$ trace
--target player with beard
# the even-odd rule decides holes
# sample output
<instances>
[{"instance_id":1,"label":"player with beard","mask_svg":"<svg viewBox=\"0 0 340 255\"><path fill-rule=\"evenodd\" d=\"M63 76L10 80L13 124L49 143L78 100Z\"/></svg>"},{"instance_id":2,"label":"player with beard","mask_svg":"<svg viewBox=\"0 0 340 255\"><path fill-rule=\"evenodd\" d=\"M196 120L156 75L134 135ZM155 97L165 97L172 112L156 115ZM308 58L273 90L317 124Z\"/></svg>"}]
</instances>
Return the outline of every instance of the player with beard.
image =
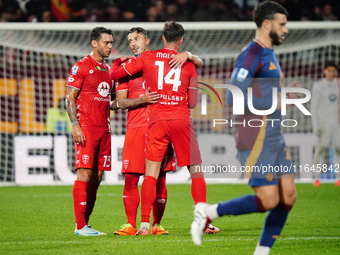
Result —
<instances>
[{"instance_id":1,"label":"player with beard","mask_svg":"<svg viewBox=\"0 0 340 255\"><path fill-rule=\"evenodd\" d=\"M145 161L144 154L145 136L147 129L149 115L147 109L147 105L156 103L160 96L155 92L150 92L150 88L146 89L143 74L144 73L140 72L130 77L125 77L115 81L118 104L121 109L128 109L128 120L123 151L123 163L122 172L125 178L123 197L124 206L128 221L127 224L122 225L120 230L114 232L115 235L132 235L136 234L136 219L137 211L140 201L140 197L138 189L138 182L141 175L145 174ZM167 200L166 175L167 171L175 170L172 146L170 143L168 149L161 165L161 170L156 185L156 198L152 206L153 219L151 233L157 235L167 235L168 231L164 230L160 224L165 208ZM140 27L132 27L127 35L127 39L130 49L137 59L144 52L148 51L148 46L150 41L146 30ZM199 57L188 52L184 52L173 56L169 66L176 68L180 68L187 60L191 62L198 68L202 66L203 62ZM218 233L219 229L209 224L205 229L205 233L211 234ZM111 72L114 72L119 66L115 60L111 68ZM133 59L129 59L120 65L129 64ZM121 57L120 60L125 61L128 57Z\"/></svg>"},{"instance_id":2,"label":"player with beard","mask_svg":"<svg viewBox=\"0 0 340 255\"><path fill-rule=\"evenodd\" d=\"M94 207L98 188L102 179L103 171L111 171L111 135L109 117L112 84L109 67L105 61L111 53L113 40L112 31L103 27L96 27L91 32L90 39L92 50L91 54L83 58L72 67L66 84L66 109L72 125L72 132L75 144L75 150L76 154L75 163L75 169L77 172L77 179L74 184L73 189L74 215L75 213L76 227L74 233L77 236L92 236L107 235L94 229L89 224L89 219ZM116 98L113 103L116 104Z\"/></svg>"},{"instance_id":3,"label":"player with beard","mask_svg":"<svg viewBox=\"0 0 340 255\"><path fill-rule=\"evenodd\" d=\"M281 112L281 100L282 72L273 50L273 45L280 45L288 31L286 26L288 12L280 4L270 1L266 1L257 5L254 10L253 17L257 27L255 39L245 47L236 60L235 67L231 76L231 84L242 90L244 98L247 98L247 88L252 86L252 102L255 109L262 110L269 109L273 104L273 89L276 88L278 92L278 101L276 110L272 114L261 116L252 114L246 105L245 114L238 116L237 123L246 123L237 125L236 138L236 144L241 162L247 172L248 185L253 188L256 194L244 196L212 205L208 205L204 203L197 204L195 208L195 217L191 227L191 232L194 243L200 245L202 241L203 231L206 223L224 215L239 215L257 212L268 212L260 239L254 254L269 254L271 248L283 229L289 212L295 202L296 198L293 169L288 150L285 144L280 128ZM288 172L262 171L261 166L273 167L288 167ZM231 104L238 99L233 97L228 90L227 102ZM248 121L253 120L264 125L256 127L247 125ZM288 94L288 98L297 98L297 93ZM294 82L288 86L297 86L299 82ZM279 121L269 121L275 119Z\"/></svg>"}]
</instances>

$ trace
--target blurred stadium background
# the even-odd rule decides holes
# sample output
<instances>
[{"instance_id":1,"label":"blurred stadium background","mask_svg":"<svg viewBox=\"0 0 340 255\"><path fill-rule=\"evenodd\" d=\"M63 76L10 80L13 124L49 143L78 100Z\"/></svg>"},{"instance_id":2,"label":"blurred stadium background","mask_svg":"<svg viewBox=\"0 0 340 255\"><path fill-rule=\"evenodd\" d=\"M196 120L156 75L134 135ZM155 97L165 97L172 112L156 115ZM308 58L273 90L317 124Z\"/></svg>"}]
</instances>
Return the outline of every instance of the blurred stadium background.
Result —
<instances>
[{"instance_id":1,"label":"blurred stadium background","mask_svg":"<svg viewBox=\"0 0 340 255\"><path fill-rule=\"evenodd\" d=\"M1 131L0 142L1 150L0 173L0 185L15 184L25 185L72 184L75 178L73 167L74 150L72 136L66 129L50 131L46 128L46 114L51 107L58 107L58 102L65 94L65 82L72 65L90 52L89 32L96 26L106 26L114 31L114 51L108 62L111 63L118 56L131 55L126 39L126 33L132 26L142 26L148 31L151 42L149 50L162 48L161 33L163 22L124 23L32 23L0 23L0 93ZM275 50L285 76L285 85L294 80L300 80L303 88L310 90L313 83L322 77L322 69L325 61L331 59L339 63L340 55L340 23L333 21L288 22L289 33L283 44ZM204 66L198 70L199 81L211 85L228 83L235 59L243 46L254 38L255 25L251 22L180 22L186 30L182 51L186 50L198 55L204 60ZM208 96L207 115L202 114L201 100L204 93L200 90L198 106L191 111L203 158L203 166L232 166L239 167L233 134L236 128L221 124L213 128L213 119L233 120L231 107L225 103L226 89L216 89L222 100L222 106ZM295 119L299 125L283 129L287 144L290 148L294 165L312 164L313 148L316 140L312 133L311 118L303 115L297 107L289 107L285 119ZM104 184L123 184L123 179L120 173L122 148L126 126L126 110L112 113L111 123L112 131L112 172L105 175ZM207 182L245 182L244 175L238 171L235 173L206 173ZM185 183L189 181L189 176L184 168L168 176L168 182ZM298 172L296 178L302 181L311 181L314 175L311 171ZM310 101L305 106L310 110Z\"/></svg>"}]
</instances>

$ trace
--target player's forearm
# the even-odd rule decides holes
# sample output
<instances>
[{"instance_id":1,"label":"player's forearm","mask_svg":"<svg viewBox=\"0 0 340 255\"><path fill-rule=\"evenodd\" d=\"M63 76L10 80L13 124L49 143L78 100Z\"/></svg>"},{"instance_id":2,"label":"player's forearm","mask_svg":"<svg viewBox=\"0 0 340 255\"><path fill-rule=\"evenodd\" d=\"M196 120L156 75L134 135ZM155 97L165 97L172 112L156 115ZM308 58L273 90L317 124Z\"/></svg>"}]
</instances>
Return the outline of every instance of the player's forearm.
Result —
<instances>
[{"instance_id":1,"label":"player's forearm","mask_svg":"<svg viewBox=\"0 0 340 255\"><path fill-rule=\"evenodd\" d=\"M196 66L194 67L199 68L203 66L203 62L202 59L201 59L196 55L192 55L191 59L189 60Z\"/></svg>"},{"instance_id":2,"label":"player's forearm","mask_svg":"<svg viewBox=\"0 0 340 255\"><path fill-rule=\"evenodd\" d=\"M120 106L117 98L114 99L114 100L110 102L110 110L116 111L117 110L121 108Z\"/></svg>"},{"instance_id":3,"label":"player's forearm","mask_svg":"<svg viewBox=\"0 0 340 255\"><path fill-rule=\"evenodd\" d=\"M72 126L79 124L79 122L77 116L77 112L75 104L76 103L72 100L66 99L66 108L69 118L71 122Z\"/></svg>"},{"instance_id":4,"label":"player's forearm","mask_svg":"<svg viewBox=\"0 0 340 255\"><path fill-rule=\"evenodd\" d=\"M144 104L144 100L143 97L137 97L139 98L129 99L122 99L118 101L119 105L122 110L127 109L133 109L139 106Z\"/></svg>"}]
</instances>

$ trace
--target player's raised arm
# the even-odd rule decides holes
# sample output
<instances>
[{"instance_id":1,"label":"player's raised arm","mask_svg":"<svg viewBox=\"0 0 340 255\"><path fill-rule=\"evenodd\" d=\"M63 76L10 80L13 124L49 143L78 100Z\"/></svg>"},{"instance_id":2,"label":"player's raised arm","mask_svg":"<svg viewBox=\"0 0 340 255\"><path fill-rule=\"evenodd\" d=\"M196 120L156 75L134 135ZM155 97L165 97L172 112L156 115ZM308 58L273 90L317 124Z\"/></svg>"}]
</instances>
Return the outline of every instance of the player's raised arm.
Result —
<instances>
[{"instance_id":1,"label":"player's raised arm","mask_svg":"<svg viewBox=\"0 0 340 255\"><path fill-rule=\"evenodd\" d=\"M76 88L72 87L66 87L66 97L65 101L66 105L66 109L70 119L72 126L72 132L74 140L74 142L79 143L84 146L85 136L80 126L79 123L77 116L77 112L75 103L75 99L76 99L78 95L80 90Z\"/></svg>"},{"instance_id":2,"label":"player's raised arm","mask_svg":"<svg viewBox=\"0 0 340 255\"><path fill-rule=\"evenodd\" d=\"M114 62L110 71L111 79L116 80L120 79L128 75L132 76L134 74L139 72L143 70L143 62L144 60L143 55L142 53L141 57L130 60L132 61L121 66L122 60L122 58L117 58Z\"/></svg>"},{"instance_id":3,"label":"player's raised arm","mask_svg":"<svg viewBox=\"0 0 340 255\"><path fill-rule=\"evenodd\" d=\"M124 68L124 66L120 64L123 62L122 59L123 58L116 58L111 67L110 71L110 75L112 80L117 80L126 76L129 75Z\"/></svg>"},{"instance_id":4,"label":"player's raised arm","mask_svg":"<svg viewBox=\"0 0 340 255\"><path fill-rule=\"evenodd\" d=\"M170 63L170 67L175 68L181 67L186 61L190 61L194 64L196 68L199 68L203 66L203 61L196 55L194 55L187 51L186 51L173 56L172 60L170 60L169 65Z\"/></svg>"}]
</instances>

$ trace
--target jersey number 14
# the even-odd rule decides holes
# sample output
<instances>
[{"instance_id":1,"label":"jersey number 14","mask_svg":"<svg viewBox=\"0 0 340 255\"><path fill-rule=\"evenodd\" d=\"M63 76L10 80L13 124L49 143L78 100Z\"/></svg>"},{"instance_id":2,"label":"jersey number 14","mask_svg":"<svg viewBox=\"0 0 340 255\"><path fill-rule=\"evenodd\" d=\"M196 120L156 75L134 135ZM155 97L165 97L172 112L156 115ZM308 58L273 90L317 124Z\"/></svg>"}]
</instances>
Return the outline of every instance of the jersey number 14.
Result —
<instances>
[{"instance_id":1,"label":"jersey number 14","mask_svg":"<svg viewBox=\"0 0 340 255\"><path fill-rule=\"evenodd\" d=\"M175 68L177 69L172 68L166 75L165 78L164 75L164 61L155 61L155 65L158 66L158 89L161 90L163 89L163 77L164 77L164 82L167 84L172 84L173 86L172 90L174 91L178 91L178 88L181 84L180 78L181 72L181 68Z\"/></svg>"}]
</instances>

